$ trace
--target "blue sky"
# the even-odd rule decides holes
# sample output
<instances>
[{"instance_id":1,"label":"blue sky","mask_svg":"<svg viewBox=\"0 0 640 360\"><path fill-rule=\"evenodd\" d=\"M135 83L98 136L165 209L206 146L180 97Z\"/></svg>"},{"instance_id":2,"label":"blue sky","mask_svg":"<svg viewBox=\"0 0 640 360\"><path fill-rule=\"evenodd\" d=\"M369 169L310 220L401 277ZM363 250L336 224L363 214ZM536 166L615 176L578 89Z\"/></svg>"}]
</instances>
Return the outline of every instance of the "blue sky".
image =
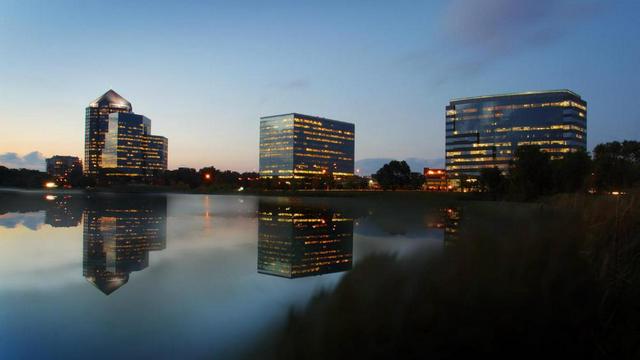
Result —
<instances>
[{"instance_id":1,"label":"blue sky","mask_svg":"<svg viewBox=\"0 0 640 360\"><path fill-rule=\"evenodd\" d=\"M35 150L45 155L83 155L84 107L111 87L132 102L135 112L151 117L153 133L169 137L170 167L213 165L220 168L251 170L257 168L259 116L298 112L356 123L356 158L442 158L444 154L444 108L450 98L516 91L569 88L588 100L588 148L605 141L640 138L640 112L635 111L640 81L640 27L637 20L639 1L546 0L366 1L60 1L0 0L0 162L15 158L24 165L37 156L24 157Z\"/></svg>"}]
</instances>

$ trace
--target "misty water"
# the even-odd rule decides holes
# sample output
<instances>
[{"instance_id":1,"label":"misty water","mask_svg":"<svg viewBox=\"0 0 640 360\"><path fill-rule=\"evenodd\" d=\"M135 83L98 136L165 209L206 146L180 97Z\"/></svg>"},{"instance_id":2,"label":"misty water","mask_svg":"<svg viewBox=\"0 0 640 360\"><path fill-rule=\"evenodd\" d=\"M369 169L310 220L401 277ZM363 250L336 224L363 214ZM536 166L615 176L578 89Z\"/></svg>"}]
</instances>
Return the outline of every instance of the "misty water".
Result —
<instances>
[{"instance_id":1,"label":"misty water","mask_svg":"<svg viewBox=\"0 0 640 360\"><path fill-rule=\"evenodd\" d=\"M115 358L134 355L141 358L231 358L243 355L248 348L256 346L285 323L289 310L303 308L318 291L332 289L342 277L361 261L372 254L396 254L399 259L417 252L439 254L456 235L460 209L439 204L423 205L407 212L405 201L382 203L376 199L187 195L110 195L0 191L0 359L34 358Z\"/></svg>"}]
</instances>

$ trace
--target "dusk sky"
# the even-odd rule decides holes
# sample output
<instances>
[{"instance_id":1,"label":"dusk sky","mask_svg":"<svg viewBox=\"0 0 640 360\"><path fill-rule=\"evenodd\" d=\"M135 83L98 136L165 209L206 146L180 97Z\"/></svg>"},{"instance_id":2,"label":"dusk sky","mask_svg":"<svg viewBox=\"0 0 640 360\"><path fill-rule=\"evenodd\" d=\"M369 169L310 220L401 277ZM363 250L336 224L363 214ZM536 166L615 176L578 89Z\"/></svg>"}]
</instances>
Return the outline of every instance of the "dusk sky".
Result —
<instances>
[{"instance_id":1,"label":"dusk sky","mask_svg":"<svg viewBox=\"0 0 640 360\"><path fill-rule=\"evenodd\" d=\"M580 94L588 103L588 149L603 141L640 139L639 83L640 47L640 1L476 0L436 1L180 1L0 0L0 164L33 166L39 155L72 155L83 157L85 106L111 87L132 103L134 111L152 119L152 132L169 138L169 168L213 165L221 169L256 170L258 165L259 116L296 112L356 123L356 160L370 158L444 158L444 108L451 98L508 92L567 88Z\"/></svg>"}]
</instances>

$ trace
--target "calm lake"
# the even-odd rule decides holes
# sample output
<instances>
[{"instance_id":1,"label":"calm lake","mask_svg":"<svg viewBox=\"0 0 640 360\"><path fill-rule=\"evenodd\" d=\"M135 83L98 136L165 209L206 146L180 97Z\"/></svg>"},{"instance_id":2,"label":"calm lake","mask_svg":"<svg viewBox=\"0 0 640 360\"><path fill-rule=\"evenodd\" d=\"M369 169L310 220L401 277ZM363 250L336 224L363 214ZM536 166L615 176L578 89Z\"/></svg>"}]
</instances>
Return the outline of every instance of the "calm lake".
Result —
<instances>
[{"instance_id":1,"label":"calm lake","mask_svg":"<svg viewBox=\"0 0 640 360\"><path fill-rule=\"evenodd\" d=\"M145 359L233 358L241 356L284 323L291 308L303 308L318 291L331 289L354 266L371 254L392 253L401 258L417 252L439 254L454 237L462 211L456 207L426 204L407 210L404 201L385 203L372 199L188 195L118 195L54 194L8 191L0 191L0 359L47 358L71 359L82 358L110 359L134 356Z\"/></svg>"}]
</instances>

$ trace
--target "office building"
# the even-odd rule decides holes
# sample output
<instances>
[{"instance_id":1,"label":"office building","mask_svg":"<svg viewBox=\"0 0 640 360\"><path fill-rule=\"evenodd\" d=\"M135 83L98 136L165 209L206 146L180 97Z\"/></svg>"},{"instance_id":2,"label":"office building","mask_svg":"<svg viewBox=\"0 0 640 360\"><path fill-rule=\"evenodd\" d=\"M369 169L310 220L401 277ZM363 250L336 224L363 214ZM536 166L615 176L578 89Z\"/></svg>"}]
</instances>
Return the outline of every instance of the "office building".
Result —
<instances>
[{"instance_id":1,"label":"office building","mask_svg":"<svg viewBox=\"0 0 640 360\"><path fill-rule=\"evenodd\" d=\"M587 103L577 94L568 90L553 90L549 91L528 92L464 98L451 100L446 109L446 167L449 177L459 182L463 177L470 179L477 177L482 169L496 167L505 172L519 145L538 145L554 159L562 158L564 154L586 148L587 114Z\"/></svg>"},{"instance_id":2,"label":"office building","mask_svg":"<svg viewBox=\"0 0 640 360\"><path fill-rule=\"evenodd\" d=\"M54 178L56 183L61 184L69 184L69 177L74 170L81 173L82 171L82 163L78 157L68 156L61 156L57 155L46 159L46 170L49 176Z\"/></svg>"},{"instance_id":3,"label":"office building","mask_svg":"<svg viewBox=\"0 0 640 360\"><path fill-rule=\"evenodd\" d=\"M257 269L259 273L290 278L297 278L351 270L353 254L353 219L345 216L338 211L322 208L271 203L267 200L259 202L258 249Z\"/></svg>"},{"instance_id":4,"label":"office building","mask_svg":"<svg viewBox=\"0 0 640 360\"><path fill-rule=\"evenodd\" d=\"M445 169L428 168L424 168L423 173L425 180L424 189L430 191L448 191L447 174Z\"/></svg>"},{"instance_id":5,"label":"office building","mask_svg":"<svg viewBox=\"0 0 640 360\"><path fill-rule=\"evenodd\" d=\"M112 90L110 90L89 104L85 112L85 144L84 171L85 175L92 176L97 176L102 168L102 155L105 143L105 137L108 127L108 118L110 113L128 113L132 112L132 107L131 103Z\"/></svg>"},{"instance_id":6,"label":"office building","mask_svg":"<svg viewBox=\"0 0 640 360\"><path fill-rule=\"evenodd\" d=\"M323 176L331 176L338 178L354 175L354 124L295 113L281 115L262 117L260 125L260 155L259 164L260 176L264 178L302 179Z\"/></svg>"},{"instance_id":7,"label":"office building","mask_svg":"<svg viewBox=\"0 0 640 360\"><path fill-rule=\"evenodd\" d=\"M145 177L153 176L157 172L167 170L167 155L168 141L165 137L151 135L151 120L144 116L132 113L115 113L109 114L102 159L103 173L108 176Z\"/></svg>"}]
</instances>

